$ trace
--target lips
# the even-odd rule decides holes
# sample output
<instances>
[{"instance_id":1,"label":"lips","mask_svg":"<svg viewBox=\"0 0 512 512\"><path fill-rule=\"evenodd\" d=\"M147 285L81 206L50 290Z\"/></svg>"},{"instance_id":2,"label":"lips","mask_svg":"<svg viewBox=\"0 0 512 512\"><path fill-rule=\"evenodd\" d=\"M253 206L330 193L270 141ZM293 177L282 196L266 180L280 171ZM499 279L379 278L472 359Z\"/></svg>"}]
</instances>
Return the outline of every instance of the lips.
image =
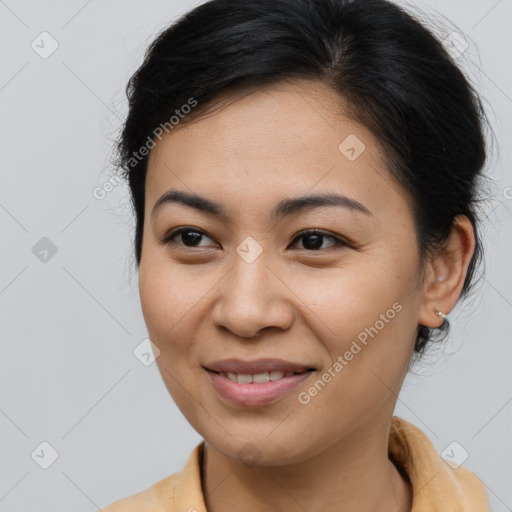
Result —
<instances>
[{"instance_id":1,"label":"lips","mask_svg":"<svg viewBox=\"0 0 512 512\"><path fill-rule=\"evenodd\" d=\"M252 381L252 377L260 377L263 375L269 376L269 373L249 374L239 374L219 372L219 373L210 370L206 370L209 380L220 397L227 403L240 407L257 407L274 403L283 398L290 395L292 391L307 382L315 372L311 371L305 371L300 373L288 372L283 375L283 372L274 372L282 376L275 380L270 380L260 381L256 383ZM237 381L232 380L235 375L237 377ZM296 364L295 368L299 368Z\"/></svg>"},{"instance_id":2,"label":"lips","mask_svg":"<svg viewBox=\"0 0 512 512\"><path fill-rule=\"evenodd\" d=\"M287 372L299 373L303 373L309 370L315 370L310 366L299 363L278 359L273 359L267 358L249 361L245 361L240 359L229 359L216 361L205 365L205 369L218 373L230 373L250 375L259 374L271 371L289 373Z\"/></svg>"}]
</instances>

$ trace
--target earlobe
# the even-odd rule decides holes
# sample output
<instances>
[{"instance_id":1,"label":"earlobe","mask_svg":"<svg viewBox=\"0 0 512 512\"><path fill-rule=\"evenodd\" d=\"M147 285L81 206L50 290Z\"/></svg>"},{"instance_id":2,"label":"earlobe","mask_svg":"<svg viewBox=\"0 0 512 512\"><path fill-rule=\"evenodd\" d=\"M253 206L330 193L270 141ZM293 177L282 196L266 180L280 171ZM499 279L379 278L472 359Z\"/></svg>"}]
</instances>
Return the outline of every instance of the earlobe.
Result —
<instances>
[{"instance_id":1,"label":"earlobe","mask_svg":"<svg viewBox=\"0 0 512 512\"><path fill-rule=\"evenodd\" d=\"M475 249L475 238L472 224L466 216L460 215L454 219L451 232L445 243L436 250L427 263L426 276L423 286L423 297L418 319L418 324L433 328L440 327L446 320L446 316L453 308L460 297L469 265ZM439 321L440 317L442 321L440 325Z\"/></svg>"}]
</instances>

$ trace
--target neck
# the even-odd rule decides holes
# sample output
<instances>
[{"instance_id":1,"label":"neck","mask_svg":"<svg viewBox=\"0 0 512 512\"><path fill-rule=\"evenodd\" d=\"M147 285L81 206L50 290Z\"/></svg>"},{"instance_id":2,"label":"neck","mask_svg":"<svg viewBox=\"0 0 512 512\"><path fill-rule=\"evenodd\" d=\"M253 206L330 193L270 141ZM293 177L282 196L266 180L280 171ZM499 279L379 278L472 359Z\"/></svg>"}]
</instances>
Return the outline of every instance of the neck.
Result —
<instances>
[{"instance_id":1,"label":"neck","mask_svg":"<svg viewBox=\"0 0 512 512\"><path fill-rule=\"evenodd\" d=\"M203 457L203 489L208 512L238 512L243 502L243 509L256 512L293 511L351 512L356 509L360 512L410 512L412 499L410 484L404 479L388 457L389 415L380 421L373 418L366 424L313 457L303 462L282 466L248 466L224 455L206 442Z\"/></svg>"}]
</instances>

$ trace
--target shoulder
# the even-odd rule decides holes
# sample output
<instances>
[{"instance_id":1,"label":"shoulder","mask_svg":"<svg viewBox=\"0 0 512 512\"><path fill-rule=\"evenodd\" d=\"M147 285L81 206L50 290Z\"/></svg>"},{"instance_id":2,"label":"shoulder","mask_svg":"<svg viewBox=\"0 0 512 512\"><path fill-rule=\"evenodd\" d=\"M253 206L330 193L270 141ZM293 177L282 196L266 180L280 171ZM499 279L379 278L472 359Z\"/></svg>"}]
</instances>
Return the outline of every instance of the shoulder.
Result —
<instances>
[{"instance_id":1,"label":"shoulder","mask_svg":"<svg viewBox=\"0 0 512 512\"><path fill-rule=\"evenodd\" d=\"M175 486L180 473L175 473L156 483L150 487L129 497L120 499L101 509L101 512L173 512L175 509Z\"/></svg>"},{"instance_id":2,"label":"shoulder","mask_svg":"<svg viewBox=\"0 0 512 512\"><path fill-rule=\"evenodd\" d=\"M182 470L171 475L159 481L150 487L134 495L115 501L107 507L94 512L174 512L178 510L202 510L206 509L202 492L201 477L201 465L204 443L203 441L194 448Z\"/></svg>"},{"instance_id":3,"label":"shoulder","mask_svg":"<svg viewBox=\"0 0 512 512\"><path fill-rule=\"evenodd\" d=\"M453 495L456 496L459 503L465 505L463 510L488 512L490 510L487 491L485 484L478 476L467 468L451 460L452 455L448 454L442 458L444 472L440 473L440 476L448 486L449 484L453 490Z\"/></svg>"}]
</instances>

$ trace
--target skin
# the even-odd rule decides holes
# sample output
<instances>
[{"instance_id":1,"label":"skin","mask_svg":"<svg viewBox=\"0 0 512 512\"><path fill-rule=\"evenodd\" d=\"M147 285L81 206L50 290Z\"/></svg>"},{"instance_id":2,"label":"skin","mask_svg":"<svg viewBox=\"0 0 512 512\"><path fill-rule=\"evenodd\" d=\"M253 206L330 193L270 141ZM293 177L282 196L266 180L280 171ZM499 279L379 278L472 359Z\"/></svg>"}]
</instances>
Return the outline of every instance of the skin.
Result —
<instances>
[{"instance_id":1,"label":"skin","mask_svg":"<svg viewBox=\"0 0 512 512\"><path fill-rule=\"evenodd\" d=\"M418 324L436 327L442 322L436 311L450 312L459 297L474 246L474 234L468 218L458 217L447 244L431 257L420 261L412 211L412 199L388 171L379 142L365 127L345 116L343 99L322 83L304 80L262 88L226 101L210 115L180 125L159 142L149 155L143 242L139 278L141 304L150 337L161 352L156 361L168 390L190 424L206 441L201 478L208 512L227 512L243 510L260 511L410 511L412 494L410 486L388 458L387 446L390 420L412 353ZM253 407L233 406L216 393L203 366L214 361L234 357L245 359L272 357L304 363L317 369L300 387L274 403ZM346 352L357 335L374 324L396 302L403 307L306 406L298 402L297 393L305 391ZM269 213L282 198L334 191L362 203L372 215L337 206L308 209L275 223ZM153 204L170 189L192 192L220 203L230 218L224 221L179 203L165 204L152 216ZM351 133L367 146L357 159L350 161L337 147ZM235 250L250 235L263 250L254 262L248 264ZM166 244L162 242L171 230L179 226L206 233L194 244L179 235ZM320 249L311 249L311 238L296 236L309 227L327 232ZM256 454L254 464L245 464L248 447ZM338 247L331 235L350 243Z\"/></svg>"}]
</instances>

